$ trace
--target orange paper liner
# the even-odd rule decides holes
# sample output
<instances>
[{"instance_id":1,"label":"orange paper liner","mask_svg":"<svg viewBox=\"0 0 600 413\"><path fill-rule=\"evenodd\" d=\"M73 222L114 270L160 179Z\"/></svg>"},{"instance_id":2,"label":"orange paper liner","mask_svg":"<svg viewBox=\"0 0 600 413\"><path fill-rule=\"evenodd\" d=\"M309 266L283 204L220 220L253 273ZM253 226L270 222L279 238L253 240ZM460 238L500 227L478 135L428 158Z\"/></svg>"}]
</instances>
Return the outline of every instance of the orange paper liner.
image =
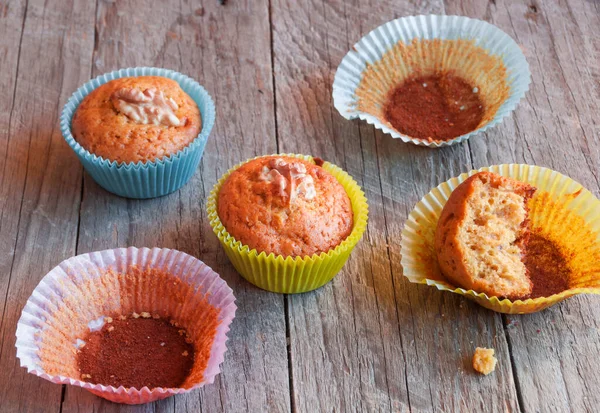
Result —
<instances>
[{"instance_id":1,"label":"orange paper liner","mask_svg":"<svg viewBox=\"0 0 600 413\"><path fill-rule=\"evenodd\" d=\"M146 403L189 391L214 381L224 357L229 326L234 317L236 308L232 291L218 275L198 259L178 251L167 249L154 249L129 247L80 255L64 261L46 275L33 292L26 304L17 327L17 357L28 372L53 382L80 386L99 396L115 402L131 404ZM174 321L188 332L196 350L193 368L180 388L131 388L107 386L93 382L93 378L83 381L76 362L78 340L84 339L90 330L90 322L103 322L103 318L146 312Z\"/></svg>"}]
</instances>

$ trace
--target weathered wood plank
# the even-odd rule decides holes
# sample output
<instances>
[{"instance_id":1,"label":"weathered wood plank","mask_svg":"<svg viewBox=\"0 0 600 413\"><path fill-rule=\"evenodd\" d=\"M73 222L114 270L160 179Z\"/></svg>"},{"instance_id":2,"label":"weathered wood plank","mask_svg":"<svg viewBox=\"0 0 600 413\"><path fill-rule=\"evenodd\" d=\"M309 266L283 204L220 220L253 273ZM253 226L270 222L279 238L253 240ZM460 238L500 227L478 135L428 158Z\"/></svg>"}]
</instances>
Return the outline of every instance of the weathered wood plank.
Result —
<instances>
[{"instance_id":1,"label":"weathered wood plank","mask_svg":"<svg viewBox=\"0 0 600 413\"><path fill-rule=\"evenodd\" d=\"M20 212L25 176L15 165L19 164L20 158L14 155L18 147L15 139L11 139L10 126L13 111L18 64L18 57L21 45L22 33L26 7L25 2L15 2L0 6L0 49L3 57L0 61L0 87L5 92L0 97L0 157L2 161L0 169L0 252L0 297L2 297L0 315L2 321L6 305L6 299L16 244Z\"/></svg>"},{"instance_id":2,"label":"weathered wood plank","mask_svg":"<svg viewBox=\"0 0 600 413\"><path fill-rule=\"evenodd\" d=\"M76 85L89 76L93 39L93 23L94 5L90 1L28 1L25 19L19 17L25 13L25 5L19 1L0 6L2 18L2 47L6 54L2 60L2 85L6 87L2 99L2 196L1 251L4 309L0 333L1 341L0 372L0 402L2 412L28 412L59 411L62 388L28 374L19 366L14 345L16 324L26 300L44 274L63 259L74 255L81 190L81 168L75 156L64 142L58 127L58 120L60 109ZM16 80L10 80L18 63Z\"/></svg>"},{"instance_id":3,"label":"weathered wood plank","mask_svg":"<svg viewBox=\"0 0 600 413\"><path fill-rule=\"evenodd\" d=\"M407 145L376 132L367 124L346 121L332 108L331 87L336 67L346 52L361 36L384 22L403 15L443 11L440 2L429 2L418 5L393 2L288 2L280 0L273 3L273 18L278 130L281 151L309 153L337 163L357 178L365 190L370 201L370 221L367 233L343 271L332 283L313 293L289 297L290 334L292 355L293 401L298 411L465 411L488 407L493 411L519 409L501 317L454 296L429 288L413 286L403 279L400 264L399 240L403 223L415 203L435 185L471 167L468 145L461 145L442 150L430 150ZM494 346L502 362L494 376L482 380L470 371L469 360L476 345Z\"/></svg>"},{"instance_id":4,"label":"weathered wood plank","mask_svg":"<svg viewBox=\"0 0 600 413\"><path fill-rule=\"evenodd\" d=\"M230 265L207 221L205 210L205 200L217 179L231 166L252 156L276 152L268 6L268 1L231 2L224 7L215 2L203 2L203 9L194 1L185 1L175 4L155 3L154 9L147 8L145 1L120 1L114 3L100 2L97 17L97 47L94 57L94 75L123 67L147 65L171 68L190 75L203 84L214 98L217 108L217 122L208 143L201 167L188 185L176 193L159 199L142 201L126 200L107 194L86 175L78 249L78 253L127 245L175 248L199 257L224 277L236 294L238 311L229 335L228 347L221 373L213 385L208 385L201 390L145 406L125 406L108 403L80 389L68 387L62 412L89 411L124 412L171 411L175 412L262 411L284 412L290 410L284 308L283 296L265 292L246 283Z\"/></svg>"},{"instance_id":5,"label":"weathered wood plank","mask_svg":"<svg viewBox=\"0 0 600 413\"><path fill-rule=\"evenodd\" d=\"M513 117L489 134L489 139L472 141L473 157L475 166L512 162L529 163L546 166L568 175L580 182L598 196L600 169L600 131L596 118L600 108L600 70L598 64L598 46L600 42L600 10L597 3L580 0L559 1L545 0L541 1L498 1L485 7L476 1L448 2L447 9L448 13L466 13L492 22L514 37L523 49L531 68L532 84L525 100L518 107ZM600 310L600 302L595 296L573 298L541 313L518 317L506 317L507 333L510 340L515 373L524 411L571 411L575 412L596 411L600 398L597 390L600 386L600 375L597 368L588 360L594 360L600 351L600 326L597 315Z\"/></svg>"}]
</instances>

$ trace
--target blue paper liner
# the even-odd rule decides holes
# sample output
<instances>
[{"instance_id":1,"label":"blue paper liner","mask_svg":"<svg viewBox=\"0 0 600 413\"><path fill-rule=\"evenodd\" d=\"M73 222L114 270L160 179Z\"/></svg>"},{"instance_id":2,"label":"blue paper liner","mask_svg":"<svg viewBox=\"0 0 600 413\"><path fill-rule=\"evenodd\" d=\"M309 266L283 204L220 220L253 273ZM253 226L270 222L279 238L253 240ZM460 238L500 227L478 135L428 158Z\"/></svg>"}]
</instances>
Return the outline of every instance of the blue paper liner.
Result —
<instances>
[{"instance_id":1,"label":"blue paper liner","mask_svg":"<svg viewBox=\"0 0 600 413\"><path fill-rule=\"evenodd\" d=\"M461 16L421 15L399 18L383 24L361 38L343 58L336 72L333 85L333 94L334 106L343 117L349 120L359 118L388 134L405 142L430 147L439 147L457 144L498 124L514 110L529 88L531 77L529 66L518 44L507 34L497 27L486 22ZM507 71L506 81L510 87L509 96L500 107L491 121L471 132L447 141L430 141L412 138L393 129L376 116L359 110L358 97L356 93L365 72L371 66L382 60L386 54L399 43L409 44L416 39L431 40L435 39L448 40L464 40L473 41L475 45L487 51L490 55L500 57ZM389 78L389 73L379 73L380 78ZM462 61L465 67L471 66L468 61ZM446 61L453 60L447 57Z\"/></svg>"},{"instance_id":2,"label":"blue paper liner","mask_svg":"<svg viewBox=\"0 0 600 413\"><path fill-rule=\"evenodd\" d=\"M117 70L97 77L80 87L67 101L60 118L60 126L64 139L74 151L86 170L99 185L108 191L123 197L143 199L163 196L175 191L187 183L196 170L202 157L208 137L214 125L216 115L214 103L207 91L196 81L187 76L172 70L148 67L137 67ZM197 104L201 114L202 126L200 134L185 148L167 157L150 162L119 163L97 156L83 148L73 137L71 131L71 123L75 112L82 100L97 87L117 78L138 76L160 76L175 80L180 86Z\"/></svg>"}]
</instances>

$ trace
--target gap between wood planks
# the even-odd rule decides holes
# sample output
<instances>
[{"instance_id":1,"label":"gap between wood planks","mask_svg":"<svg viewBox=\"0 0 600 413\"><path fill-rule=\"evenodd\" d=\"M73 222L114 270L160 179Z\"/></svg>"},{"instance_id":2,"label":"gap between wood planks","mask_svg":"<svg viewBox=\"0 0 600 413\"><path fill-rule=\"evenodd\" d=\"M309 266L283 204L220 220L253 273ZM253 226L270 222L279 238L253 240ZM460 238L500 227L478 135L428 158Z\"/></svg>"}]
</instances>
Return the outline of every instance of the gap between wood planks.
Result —
<instances>
[{"instance_id":1,"label":"gap between wood planks","mask_svg":"<svg viewBox=\"0 0 600 413\"><path fill-rule=\"evenodd\" d=\"M284 294L284 310L286 337L286 351L288 364L289 390L290 407L292 413L296 413L296 405L294 395L293 364L292 360L291 341L290 328L289 299L288 294ZM280 153L277 108L277 93L275 73L274 50L274 37L273 22L272 18L273 10L272 0L268 0L269 25L270 41L271 70L273 97L274 101L273 108L273 114L275 130L275 136L277 153Z\"/></svg>"}]
</instances>

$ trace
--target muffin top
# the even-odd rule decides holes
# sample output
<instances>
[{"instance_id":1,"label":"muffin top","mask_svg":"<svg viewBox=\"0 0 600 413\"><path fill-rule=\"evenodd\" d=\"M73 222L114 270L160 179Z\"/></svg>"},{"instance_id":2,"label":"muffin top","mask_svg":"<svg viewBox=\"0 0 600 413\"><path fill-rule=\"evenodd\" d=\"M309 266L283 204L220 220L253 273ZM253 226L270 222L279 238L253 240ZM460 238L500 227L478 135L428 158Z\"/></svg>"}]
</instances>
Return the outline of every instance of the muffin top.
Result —
<instances>
[{"instance_id":1,"label":"muffin top","mask_svg":"<svg viewBox=\"0 0 600 413\"><path fill-rule=\"evenodd\" d=\"M220 219L228 232L237 240L259 252L272 253L285 256L309 256L326 252L336 247L351 233L353 225L353 213L350 199L345 190L335 177L321 167L301 159L283 156L269 156L255 159L246 163L231 173L219 190L217 211Z\"/></svg>"},{"instance_id":2,"label":"muffin top","mask_svg":"<svg viewBox=\"0 0 600 413\"><path fill-rule=\"evenodd\" d=\"M72 122L72 132L75 139L83 148L96 155L109 160L127 163L153 161L174 154L188 146L201 132L201 119L199 110L193 99L182 90L176 81L164 77L154 76L140 76L115 79L98 87L85 97L77 109Z\"/></svg>"}]
</instances>

